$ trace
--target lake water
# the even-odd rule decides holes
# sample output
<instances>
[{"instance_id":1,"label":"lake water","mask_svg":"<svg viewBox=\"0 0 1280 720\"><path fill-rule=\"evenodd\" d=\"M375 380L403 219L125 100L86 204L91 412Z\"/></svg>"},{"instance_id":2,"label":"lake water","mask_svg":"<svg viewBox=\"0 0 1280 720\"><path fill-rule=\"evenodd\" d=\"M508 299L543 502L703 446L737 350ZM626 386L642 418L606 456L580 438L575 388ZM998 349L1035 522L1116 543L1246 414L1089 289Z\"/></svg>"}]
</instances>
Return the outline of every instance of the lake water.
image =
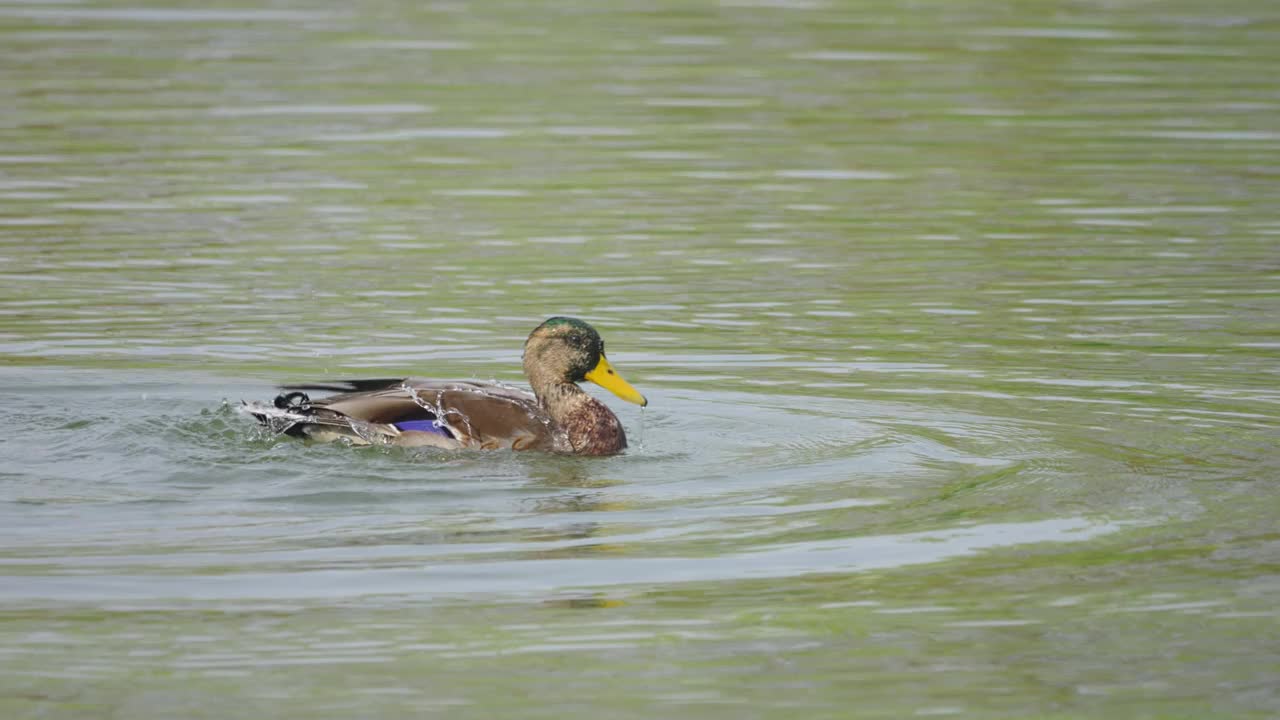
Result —
<instances>
[{"instance_id":1,"label":"lake water","mask_svg":"<svg viewBox=\"0 0 1280 720\"><path fill-rule=\"evenodd\" d=\"M14 0L0 4L0 391L8 427L0 440L0 716L7 718L534 718L1277 717L1280 699L1280 5L1252 0L1028 3L933 0L688 0L175 4ZM520 343L540 320L559 313L584 317L602 331L616 367L651 400L645 411L602 394L626 424L633 448L607 459L312 446L266 435L235 410L242 399L270 399L277 382L410 375L520 381Z\"/></svg>"}]
</instances>

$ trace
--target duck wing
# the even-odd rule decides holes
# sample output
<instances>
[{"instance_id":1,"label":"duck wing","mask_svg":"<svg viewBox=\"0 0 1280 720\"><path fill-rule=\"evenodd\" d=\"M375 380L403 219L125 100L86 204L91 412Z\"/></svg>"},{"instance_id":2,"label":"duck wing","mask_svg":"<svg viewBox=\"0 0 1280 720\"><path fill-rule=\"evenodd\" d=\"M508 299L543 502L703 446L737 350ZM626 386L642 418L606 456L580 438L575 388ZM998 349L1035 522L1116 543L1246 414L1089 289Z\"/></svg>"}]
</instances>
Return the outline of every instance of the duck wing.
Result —
<instances>
[{"instance_id":1,"label":"duck wing","mask_svg":"<svg viewBox=\"0 0 1280 720\"><path fill-rule=\"evenodd\" d=\"M530 392L501 384L466 381L447 381L410 378L357 380L285 386L290 393L277 398L276 407L296 407L310 419L328 427L348 421L366 433L370 428L382 432L393 444L424 444L446 447L533 449L568 452L568 442ZM304 391L336 391L336 394L311 400ZM439 436L430 439L424 433Z\"/></svg>"}]
</instances>

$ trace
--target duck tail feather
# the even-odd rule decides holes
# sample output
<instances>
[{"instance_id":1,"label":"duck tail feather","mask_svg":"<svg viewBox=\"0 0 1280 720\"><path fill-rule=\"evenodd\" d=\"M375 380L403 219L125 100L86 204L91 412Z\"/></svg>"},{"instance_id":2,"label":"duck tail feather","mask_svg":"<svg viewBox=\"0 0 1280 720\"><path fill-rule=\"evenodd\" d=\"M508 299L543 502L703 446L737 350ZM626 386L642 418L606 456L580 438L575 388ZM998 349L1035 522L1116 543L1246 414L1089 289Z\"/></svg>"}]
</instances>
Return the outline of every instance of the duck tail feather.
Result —
<instances>
[{"instance_id":1,"label":"duck tail feather","mask_svg":"<svg viewBox=\"0 0 1280 720\"><path fill-rule=\"evenodd\" d=\"M343 380L320 383L309 383L284 385L279 388L286 391L297 391L305 396L305 391L336 392L342 393L353 392L363 392L383 389L399 385L404 382L404 378L382 378L380 379L365 379Z\"/></svg>"}]
</instances>

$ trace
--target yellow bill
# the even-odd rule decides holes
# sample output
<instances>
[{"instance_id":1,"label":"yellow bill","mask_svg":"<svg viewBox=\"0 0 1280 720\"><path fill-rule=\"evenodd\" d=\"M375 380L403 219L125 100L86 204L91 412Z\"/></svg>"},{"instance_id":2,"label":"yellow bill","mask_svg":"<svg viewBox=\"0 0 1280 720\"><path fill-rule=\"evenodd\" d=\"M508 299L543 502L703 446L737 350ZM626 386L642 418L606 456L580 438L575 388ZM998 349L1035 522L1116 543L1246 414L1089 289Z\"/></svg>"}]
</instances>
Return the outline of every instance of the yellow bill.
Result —
<instances>
[{"instance_id":1,"label":"yellow bill","mask_svg":"<svg viewBox=\"0 0 1280 720\"><path fill-rule=\"evenodd\" d=\"M594 383L608 390L624 400L643 406L647 405L647 399L619 375L609 363L602 353L595 367L585 375L585 379Z\"/></svg>"}]
</instances>

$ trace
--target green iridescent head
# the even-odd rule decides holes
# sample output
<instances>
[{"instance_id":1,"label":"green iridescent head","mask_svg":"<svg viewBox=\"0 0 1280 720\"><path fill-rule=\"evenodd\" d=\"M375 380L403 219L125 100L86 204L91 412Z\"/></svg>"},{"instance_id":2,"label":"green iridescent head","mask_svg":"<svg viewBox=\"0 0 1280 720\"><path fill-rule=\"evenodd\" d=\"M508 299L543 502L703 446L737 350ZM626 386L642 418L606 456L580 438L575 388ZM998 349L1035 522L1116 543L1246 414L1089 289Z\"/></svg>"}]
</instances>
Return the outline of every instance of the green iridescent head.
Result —
<instances>
[{"instance_id":1,"label":"green iridescent head","mask_svg":"<svg viewBox=\"0 0 1280 720\"><path fill-rule=\"evenodd\" d=\"M604 341L593 327L580 319L568 317L553 317L542 323L529 335L524 347L524 361L526 373L530 378L552 376L560 382L580 382L584 380L598 384L623 399L644 406L648 401L618 374L605 358Z\"/></svg>"}]
</instances>

